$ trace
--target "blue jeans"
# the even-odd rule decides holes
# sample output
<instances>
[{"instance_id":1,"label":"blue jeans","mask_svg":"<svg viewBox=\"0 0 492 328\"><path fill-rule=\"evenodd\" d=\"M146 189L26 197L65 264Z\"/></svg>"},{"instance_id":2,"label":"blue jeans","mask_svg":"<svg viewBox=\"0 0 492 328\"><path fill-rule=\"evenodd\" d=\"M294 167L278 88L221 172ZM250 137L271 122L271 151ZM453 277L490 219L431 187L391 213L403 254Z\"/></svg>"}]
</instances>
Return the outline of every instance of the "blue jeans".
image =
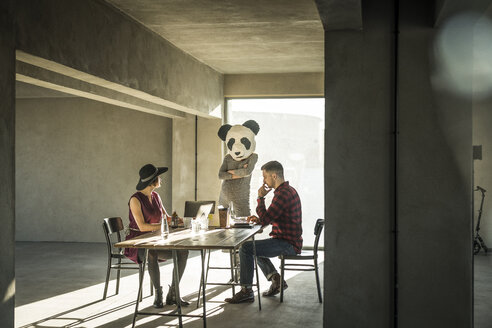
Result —
<instances>
[{"instance_id":1,"label":"blue jeans","mask_svg":"<svg viewBox=\"0 0 492 328\"><path fill-rule=\"evenodd\" d=\"M281 239L275 239L272 238L268 239L255 241L257 259L258 265L268 280L270 280L273 274L277 273L277 271L269 258L281 255L295 255L296 253L292 245L286 241ZM253 241L248 241L243 244L239 250L240 260L240 282L243 287L252 285L254 273L254 262Z\"/></svg>"}]
</instances>

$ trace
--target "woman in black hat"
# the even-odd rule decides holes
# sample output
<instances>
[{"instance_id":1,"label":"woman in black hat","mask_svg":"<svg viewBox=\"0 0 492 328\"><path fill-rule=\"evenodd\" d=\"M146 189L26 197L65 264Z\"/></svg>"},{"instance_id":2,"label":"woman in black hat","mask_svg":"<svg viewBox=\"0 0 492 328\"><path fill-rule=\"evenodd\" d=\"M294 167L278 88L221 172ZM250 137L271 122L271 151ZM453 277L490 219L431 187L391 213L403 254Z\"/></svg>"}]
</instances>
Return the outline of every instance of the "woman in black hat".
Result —
<instances>
[{"instance_id":1,"label":"woman in black hat","mask_svg":"<svg viewBox=\"0 0 492 328\"><path fill-rule=\"evenodd\" d=\"M159 230L160 226L161 218L167 219L169 217L163 205L159 195L155 190L161 186L161 180L160 175L169 169L166 167L156 167L150 163L141 168L139 172L140 178L136 186L137 192L132 195L129 202L129 223L130 232L126 239L134 238L146 232ZM172 252L169 250L148 250L148 269L151 280L156 289L155 298L153 306L157 308L163 308L162 288L160 284L160 279L159 260L164 260L172 258ZM177 256L179 279L180 281L186 266L188 255L188 250L177 250ZM145 253L144 249L126 248L124 253L128 258L137 263L141 263ZM175 291L174 286L174 276L166 298L166 304L171 305L176 303ZM181 300L181 305L189 305L188 301Z\"/></svg>"}]
</instances>

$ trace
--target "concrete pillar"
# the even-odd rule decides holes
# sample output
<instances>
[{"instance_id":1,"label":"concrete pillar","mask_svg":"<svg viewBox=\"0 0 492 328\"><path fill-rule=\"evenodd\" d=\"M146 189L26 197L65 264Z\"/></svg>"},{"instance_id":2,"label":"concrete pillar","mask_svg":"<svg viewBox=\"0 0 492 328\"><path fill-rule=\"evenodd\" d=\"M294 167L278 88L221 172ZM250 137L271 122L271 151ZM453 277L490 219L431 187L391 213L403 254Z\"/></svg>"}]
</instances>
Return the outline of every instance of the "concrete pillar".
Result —
<instances>
[{"instance_id":1,"label":"concrete pillar","mask_svg":"<svg viewBox=\"0 0 492 328\"><path fill-rule=\"evenodd\" d=\"M391 253L392 185L392 94L391 71L392 55L391 48L392 0L380 1L362 1L364 30L325 31L325 122L325 213L324 322L324 327L392 327L392 257Z\"/></svg>"},{"instance_id":2,"label":"concrete pillar","mask_svg":"<svg viewBox=\"0 0 492 328\"><path fill-rule=\"evenodd\" d=\"M2 251L0 258L0 319L3 327L14 327L15 286L14 271L15 246L14 242L15 228L14 198L15 194L15 154L14 150L15 126L15 44L13 18L13 1L8 0L0 2L0 99L0 152L1 156L0 167L0 222L1 226L0 233L0 247Z\"/></svg>"},{"instance_id":3,"label":"concrete pillar","mask_svg":"<svg viewBox=\"0 0 492 328\"><path fill-rule=\"evenodd\" d=\"M434 42L439 29L433 28L434 12L431 4L400 0L398 55L394 53L394 1L362 1L363 27L361 31L329 31L325 32L326 158L325 171L326 219L325 242L325 290L324 327L472 327L471 182L472 157L471 100L433 85L437 64L434 58ZM399 110L398 152L394 150L395 141L393 129L395 99ZM398 64L397 98L394 93L395 60ZM465 57L470 58L472 49L464 49ZM392 233L396 221L398 234Z\"/></svg>"},{"instance_id":4,"label":"concrete pillar","mask_svg":"<svg viewBox=\"0 0 492 328\"><path fill-rule=\"evenodd\" d=\"M398 181L398 196L399 200L398 215L399 227L397 256L399 293L397 300L398 320L400 328L421 327L472 327L472 252L471 247L472 133L472 103L470 97L442 88L436 83L442 59L436 53L438 38L445 25L434 27L432 3L400 0L399 75L399 103L400 119ZM472 72L472 48L470 43L460 42L460 63L463 72ZM450 31L452 35L473 39L471 31L462 26L458 30Z\"/></svg>"}]
</instances>

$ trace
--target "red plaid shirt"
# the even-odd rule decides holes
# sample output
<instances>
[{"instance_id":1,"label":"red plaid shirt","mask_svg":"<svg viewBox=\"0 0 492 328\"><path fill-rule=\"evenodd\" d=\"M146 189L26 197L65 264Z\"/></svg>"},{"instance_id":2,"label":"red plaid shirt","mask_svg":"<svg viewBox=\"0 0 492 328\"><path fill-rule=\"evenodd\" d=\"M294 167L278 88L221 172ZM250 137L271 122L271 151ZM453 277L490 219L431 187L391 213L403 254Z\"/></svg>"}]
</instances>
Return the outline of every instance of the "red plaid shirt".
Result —
<instances>
[{"instance_id":1,"label":"red plaid shirt","mask_svg":"<svg viewBox=\"0 0 492 328\"><path fill-rule=\"evenodd\" d=\"M293 245L294 249L298 255L301 251L303 242L302 235L302 215L300 199L296 190L290 186L288 180L275 189L273 198L270 206L266 210L264 198L258 198L258 204L256 210L260 223L264 226L271 224L272 228L270 235L273 238L284 239Z\"/></svg>"}]
</instances>

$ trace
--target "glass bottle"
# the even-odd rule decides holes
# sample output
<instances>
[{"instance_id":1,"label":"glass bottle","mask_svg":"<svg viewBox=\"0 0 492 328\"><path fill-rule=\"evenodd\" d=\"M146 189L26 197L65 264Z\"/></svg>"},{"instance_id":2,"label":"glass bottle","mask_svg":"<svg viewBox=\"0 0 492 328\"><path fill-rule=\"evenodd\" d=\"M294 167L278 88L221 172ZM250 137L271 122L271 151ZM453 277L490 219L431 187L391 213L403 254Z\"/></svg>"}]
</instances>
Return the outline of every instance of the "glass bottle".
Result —
<instances>
[{"instance_id":1,"label":"glass bottle","mask_svg":"<svg viewBox=\"0 0 492 328\"><path fill-rule=\"evenodd\" d=\"M234 209L233 202L231 201L229 205L230 213L230 220L231 218L233 223L236 218L235 210Z\"/></svg>"},{"instance_id":2,"label":"glass bottle","mask_svg":"<svg viewBox=\"0 0 492 328\"><path fill-rule=\"evenodd\" d=\"M171 219L171 227L173 228L177 228L178 226L178 216L176 212L177 211L173 211Z\"/></svg>"},{"instance_id":3,"label":"glass bottle","mask_svg":"<svg viewBox=\"0 0 492 328\"><path fill-rule=\"evenodd\" d=\"M168 237L169 233L169 228L167 218L164 214L162 214L161 221L161 236L164 240L165 239Z\"/></svg>"}]
</instances>

